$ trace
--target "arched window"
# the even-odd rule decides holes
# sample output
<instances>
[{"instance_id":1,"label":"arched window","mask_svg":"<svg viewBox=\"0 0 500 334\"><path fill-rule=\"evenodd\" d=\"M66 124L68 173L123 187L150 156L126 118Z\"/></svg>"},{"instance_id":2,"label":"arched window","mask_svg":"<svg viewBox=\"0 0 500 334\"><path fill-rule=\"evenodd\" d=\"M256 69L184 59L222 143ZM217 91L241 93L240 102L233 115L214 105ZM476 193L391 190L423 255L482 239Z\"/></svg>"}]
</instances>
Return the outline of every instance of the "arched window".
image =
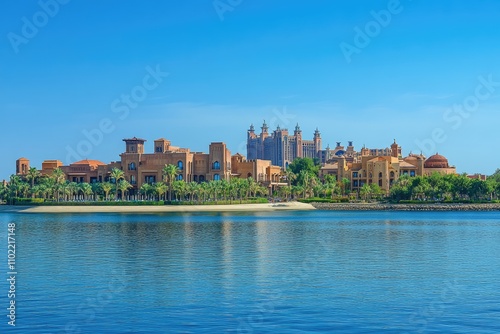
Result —
<instances>
[{"instance_id":1,"label":"arched window","mask_svg":"<svg viewBox=\"0 0 500 334\"><path fill-rule=\"evenodd\" d=\"M128 167L129 170L136 170L136 164L133 162L129 164Z\"/></svg>"},{"instance_id":2,"label":"arched window","mask_svg":"<svg viewBox=\"0 0 500 334\"><path fill-rule=\"evenodd\" d=\"M193 176L193 181L196 182L198 182L198 176L196 175Z\"/></svg>"},{"instance_id":3,"label":"arched window","mask_svg":"<svg viewBox=\"0 0 500 334\"><path fill-rule=\"evenodd\" d=\"M252 173L248 173L247 175L247 179L248 178L252 177Z\"/></svg>"},{"instance_id":4,"label":"arched window","mask_svg":"<svg viewBox=\"0 0 500 334\"><path fill-rule=\"evenodd\" d=\"M205 182L205 176L204 175L200 175L199 178L199 182Z\"/></svg>"},{"instance_id":5,"label":"arched window","mask_svg":"<svg viewBox=\"0 0 500 334\"><path fill-rule=\"evenodd\" d=\"M183 162L182 161L178 161L177 165L178 169L182 171L183 169Z\"/></svg>"},{"instance_id":6,"label":"arched window","mask_svg":"<svg viewBox=\"0 0 500 334\"><path fill-rule=\"evenodd\" d=\"M391 171L390 174L390 178L394 178L395 174L394 171Z\"/></svg>"},{"instance_id":7,"label":"arched window","mask_svg":"<svg viewBox=\"0 0 500 334\"><path fill-rule=\"evenodd\" d=\"M379 178L382 178L383 176L382 172L379 173Z\"/></svg>"},{"instance_id":8,"label":"arched window","mask_svg":"<svg viewBox=\"0 0 500 334\"><path fill-rule=\"evenodd\" d=\"M369 178L371 179L373 177L371 171L369 174Z\"/></svg>"},{"instance_id":9,"label":"arched window","mask_svg":"<svg viewBox=\"0 0 500 334\"><path fill-rule=\"evenodd\" d=\"M213 164L213 169L216 170L220 170L220 163L219 161L215 161Z\"/></svg>"},{"instance_id":10,"label":"arched window","mask_svg":"<svg viewBox=\"0 0 500 334\"><path fill-rule=\"evenodd\" d=\"M220 175L218 174L214 174L214 181L219 181L220 179Z\"/></svg>"},{"instance_id":11,"label":"arched window","mask_svg":"<svg viewBox=\"0 0 500 334\"><path fill-rule=\"evenodd\" d=\"M184 175L181 174L177 175L176 180L178 181L182 181L183 180L183 176Z\"/></svg>"},{"instance_id":12,"label":"arched window","mask_svg":"<svg viewBox=\"0 0 500 334\"><path fill-rule=\"evenodd\" d=\"M379 180L379 187L382 187L382 180Z\"/></svg>"}]
</instances>

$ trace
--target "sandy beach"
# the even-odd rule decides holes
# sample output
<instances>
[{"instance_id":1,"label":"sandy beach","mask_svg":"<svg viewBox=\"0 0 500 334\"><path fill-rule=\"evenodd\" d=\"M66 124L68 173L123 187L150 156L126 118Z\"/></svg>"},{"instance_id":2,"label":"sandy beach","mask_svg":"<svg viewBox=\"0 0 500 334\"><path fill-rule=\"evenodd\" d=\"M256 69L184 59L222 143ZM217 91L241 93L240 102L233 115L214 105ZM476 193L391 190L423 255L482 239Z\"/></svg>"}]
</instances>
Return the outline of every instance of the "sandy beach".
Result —
<instances>
[{"instance_id":1,"label":"sandy beach","mask_svg":"<svg viewBox=\"0 0 500 334\"><path fill-rule=\"evenodd\" d=\"M313 205L295 202L288 202L290 203L246 204L222 205L195 205L163 206L30 206L14 206L0 205L0 212L21 213L167 213L184 212L188 213L205 212L264 212L286 210L290 211L295 210L300 211L311 210L315 210Z\"/></svg>"}]
</instances>

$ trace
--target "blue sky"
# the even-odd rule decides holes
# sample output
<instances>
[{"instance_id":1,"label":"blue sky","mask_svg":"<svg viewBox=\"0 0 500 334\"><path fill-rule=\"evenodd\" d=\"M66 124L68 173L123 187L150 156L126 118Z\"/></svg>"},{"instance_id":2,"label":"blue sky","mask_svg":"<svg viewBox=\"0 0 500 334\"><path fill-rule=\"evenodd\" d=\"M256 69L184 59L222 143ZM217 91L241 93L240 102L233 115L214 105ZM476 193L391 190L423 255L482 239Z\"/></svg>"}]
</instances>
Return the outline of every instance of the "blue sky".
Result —
<instances>
[{"instance_id":1,"label":"blue sky","mask_svg":"<svg viewBox=\"0 0 500 334\"><path fill-rule=\"evenodd\" d=\"M292 128L299 121L306 137L311 137L316 127L321 130L324 144L353 140L356 147L384 148L390 145L395 137L405 153L422 151L428 156L436 152L444 155L462 172L492 174L500 165L500 158L495 149L499 139L500 103L500 2L496 1L305 1L228 1L119 1L44 0L4 2L0 17L0 95L1 127L5 145L0 166L0 181L15 172L15 159L24 156L39 168L44 159L58 159L68 164L75 156L108 162L117 160L124 147L123 138L136 136L147 139L147 150L152 152L153 140L162 137L172 140L172 144L206 152L211 141L226 141L233 153L245 153L246 130L252 122L259 128L264 118L271 125ZM136 96L127 105L126 96ZM85 135L85 130L92 137L92 144ZM150 73L157 71L156 80Z\"/></svg>"}]
</instances>

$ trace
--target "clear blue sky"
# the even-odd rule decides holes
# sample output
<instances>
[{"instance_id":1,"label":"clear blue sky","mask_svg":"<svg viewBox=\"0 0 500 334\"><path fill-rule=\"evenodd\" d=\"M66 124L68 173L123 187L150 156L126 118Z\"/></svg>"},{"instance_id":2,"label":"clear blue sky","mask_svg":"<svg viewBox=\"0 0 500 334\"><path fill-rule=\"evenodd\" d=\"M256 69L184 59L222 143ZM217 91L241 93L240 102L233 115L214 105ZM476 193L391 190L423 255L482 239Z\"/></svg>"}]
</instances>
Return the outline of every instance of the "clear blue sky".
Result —
<instances>
[{"instance_id":1,"label":"clear blue sky","mask_svg":"<svg viewBox=\"0 0 500 334\"><path fill-rule=\"evenodd\" d=\"M41 0L50 4L44 12L38 1L5 1L0 15L0 107L4 149L0 166L0 180L14 173L15 160L23 155L39 168L43 159L58 159L68 163L68 148L83 151L82 158L116 161L124 148L123 138L136 136L147 139L147 150L153 152L152 141L162 136L171 140L173 144L207 152L210 141L226 141L233 152L245 153L246 131L252 122L259 128L264 118L272 125L292 128L299 121L306 137L312 137L315 128L320 127L325 145L352 140L358 150L363 144L371 148L387 147L396 139L402 145L404 154L423 151L428 155L437 152L446 156L462 172L492 174L500 165L500 155L495 152L499 141L500 101L500 1L419 1L401 0L397 6L390 1L284 1L231 0L220 0L216 9L213 1L91 1L73 0L54 8L53 1ZM148 68L170 73L157 86L148 73ZM95 144L85 148L83 130L93 132ZM139 100L129 101L130 107L119 99L134 92ZM100 137L95 131L102 121L108 131ZM485 85L480 78L494 82ZM377 23L374 13L381 13Z\"/></svg>"}]
</instances>

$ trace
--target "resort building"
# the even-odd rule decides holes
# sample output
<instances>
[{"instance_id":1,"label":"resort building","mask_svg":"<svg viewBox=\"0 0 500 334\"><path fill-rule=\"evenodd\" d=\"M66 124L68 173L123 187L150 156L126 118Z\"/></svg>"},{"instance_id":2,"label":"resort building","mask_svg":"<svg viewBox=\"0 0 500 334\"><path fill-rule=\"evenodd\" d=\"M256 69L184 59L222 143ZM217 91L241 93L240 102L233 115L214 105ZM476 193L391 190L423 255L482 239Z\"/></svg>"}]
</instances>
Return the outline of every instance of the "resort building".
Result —
<instances>
[{"instance_id":1,"label":"resort building","mask_svg":"<svg viewBox=\"0 0 500 334\"><path fill-rule=\"evenodd\" d=\"M178 167L179 173L176 180L183 180L187 182L202 182L214 180L228 180L233 177L240 178L247 178L251 177L262 184L268 187L271 191L280 185L281 173L281 167L273 165L270 160L256 159L248 160L240 154L232 155L224 142L214 142L210 144L208 153L198 152L193 152L188 148L183 148L172 146L169 140L162 138L154 140L154 153L145 153L145 139L134 137L122 140L125 142L125 150L120 156L120 160L109 164L96 160L84 160L72 163L66 166L59 160L45 160L40 171L42 175L50 175L55 169L60 168L64 173L68 181L79 183L85 182L90 183L111 181L110 176L112 169L117 168L124 172L125 178L133 187L129 192L133 196L144 183L152 184L163 180L163 169L165 165L172 164ZM25 158L21 158L16 161L16 174L22 176L26 175L31 163Z\"/></svg>"},{"instance_id":2,"label":"resort building","mask_svg":"<svg viewBox=\"0 0 500 334\"><path fill-rule=\"evenodd\" d=\"M259 159L271 161L273 165L279 166L286 170L289 163L293 162L296 158L321 158L322 141L320 132L317 128L311 140L303 140L302 131L297 123L293 135L288 132L288 129L282 129L278 126L272 133L269 133L269 128L265 121L261 128L261 133L257 135L253 123L247 132L247 156L249 160Z\"/></svg>"},{"instance_id":3,"label":"resort building","mask_svg":"<svg viewBox=\"0 0 500 334\"><path fill-rule=\"evenodd\" d=\"M403 159L401 147L395 141L388 150L371 150L364 147L360 152L355 152L350 142L349 152L342 150L334 151L333 157L323 164L320 170L320 177L324 178L325 175L334 175L338 181L346 177L350 182L351 190L355 192L359 190L365 184L377 184L384 192L388 194L391 187L402 175L409 175L410 177L419 176L430 175L435 172L446 174L456 174L456 168L449 165L448 161L443 155L435 154L427 159L421 154L417 155L411 153ZM336 146L340 147L339 142Z\"/></svg>"}]
</instances>

